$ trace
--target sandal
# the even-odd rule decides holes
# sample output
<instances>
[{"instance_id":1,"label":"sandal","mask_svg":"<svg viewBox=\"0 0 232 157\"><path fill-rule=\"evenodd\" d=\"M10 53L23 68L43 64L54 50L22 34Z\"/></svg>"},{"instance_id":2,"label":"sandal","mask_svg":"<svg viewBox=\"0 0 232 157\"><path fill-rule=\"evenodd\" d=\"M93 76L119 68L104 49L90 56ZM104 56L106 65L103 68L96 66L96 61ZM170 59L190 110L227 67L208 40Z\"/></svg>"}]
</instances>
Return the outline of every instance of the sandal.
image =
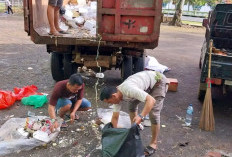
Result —
<instances>
[{"instance_id":1,"label":"sandal","mask_svg":"<svg viewBox=\"0 0 232 157\"><path fill-rule=\"evenodd\" d=\"M67 32L62 30L58 32L61 34L70 34Z\"/></svg>"},{"instance_id":2,"label":"sandal","mask_svg":"<svg viewBox=\"0 0 232 157\"><path fill-rule=\"evenodd\" d=\"M67 128L68 126L68 125L64 120L61 125L61 128Z\"/></svg>"},{"instance_id":3,"label":"sandal","mask_svg":"<svg viewBox=\"0 0 232 157\"><path fill-rule=\"evenodd\" d=\"M150 156L156 152L156 149L152 148L154 147L148 146L144 149L144 153L146 157L149 156Z\"/></svg>"},{"instance_id":4,"label":"sandal","mask_svg":"<svg viewBox=\"0 0 232 157\"><path fill-rule=\"evenodd\" d=\"M62 36L62 34L58 32L54 32L54 33L49 32L48 35L53 36Z\"/></svg>"}]
</instances>

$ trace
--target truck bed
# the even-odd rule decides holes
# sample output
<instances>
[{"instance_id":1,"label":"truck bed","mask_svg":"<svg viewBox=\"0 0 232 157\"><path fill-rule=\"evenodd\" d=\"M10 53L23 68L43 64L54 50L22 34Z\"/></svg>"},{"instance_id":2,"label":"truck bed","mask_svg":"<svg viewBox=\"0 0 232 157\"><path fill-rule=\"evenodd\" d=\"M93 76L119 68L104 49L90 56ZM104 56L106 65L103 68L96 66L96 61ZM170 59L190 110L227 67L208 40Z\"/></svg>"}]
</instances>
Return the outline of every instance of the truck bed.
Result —
<instances>
[{"instance_id":1,"label":"truck bed","mask_svg":"<svg viewBox=\"0 0 232 157\"><path fill-rule=\"evenodd\" d=\"M37 44L44 44L67 45L93 46L97 46L101 39L100 43L102 46L113 47L123 47L145 49L152 49L158 46L158 42L159 36L161 19L162 1L160 0L148 0L144 1L132 0L123 0L119 1L111 0L97 0L97 28L96 32L100 35L94 36L86 35L85 30L79 29L69 31L72 33L57 37L53 37L48 35L48 29L47 10L48 0L24 0L24 18L25 29L31 37L32 41Z\"/></svg>"},{"instance_id":2,"label":"truck bed","mask_svg":"<svg viewBox=\"0 0 232 157\"><path fill-rule=\"evenodd\" d=\"M63 34L59 37L68 38L76 38L82 40L80 39L92 40L96 40L96 36L93 36L89 34L89 31L82 28L71 28L66 32L69 34ZM48 34L49 32L49 27L43 26L45 27L40 27L35 29L35 31L40 35L38 36L45 37L50 37L52 38L53 36Z\"/></svg>"}]
</instances>

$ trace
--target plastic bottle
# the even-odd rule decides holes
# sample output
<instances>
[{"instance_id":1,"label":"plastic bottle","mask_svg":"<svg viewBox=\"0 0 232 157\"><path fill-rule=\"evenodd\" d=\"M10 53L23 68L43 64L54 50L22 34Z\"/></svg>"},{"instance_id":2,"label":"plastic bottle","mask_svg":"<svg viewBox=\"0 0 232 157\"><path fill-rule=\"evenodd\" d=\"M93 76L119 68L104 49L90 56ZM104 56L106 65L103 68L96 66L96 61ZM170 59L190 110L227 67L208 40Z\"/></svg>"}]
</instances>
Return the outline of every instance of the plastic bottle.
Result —
<instances>
[{"instance_id":1,"label":"plastic bottle","mask_svg":"<svg viewBox=\"0 0 232 157\"><path fill-rule=\"evenodd\" d=\"M186 115L185 124L188 126L190 126L192 121L193 109L192 104L188 104L190 105L188 106Z\"/></svg>"}]
</instances>

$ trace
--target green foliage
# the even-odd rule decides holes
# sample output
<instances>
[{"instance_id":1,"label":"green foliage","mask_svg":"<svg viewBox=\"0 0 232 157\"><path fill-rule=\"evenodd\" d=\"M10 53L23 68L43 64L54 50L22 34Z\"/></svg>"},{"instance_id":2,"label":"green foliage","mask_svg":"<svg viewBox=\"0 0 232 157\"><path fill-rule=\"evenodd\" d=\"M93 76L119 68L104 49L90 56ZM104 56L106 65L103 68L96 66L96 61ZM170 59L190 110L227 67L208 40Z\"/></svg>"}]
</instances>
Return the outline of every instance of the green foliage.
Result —
<instances>
[{"instance_id":1,"label":"green foliage","mask_svg":"<svg viewBox=\"0 0 232 157\"><path fill-rule=\"evenodd\" d=\"M210 7L214 7L217 3L221 3L223 1L221 0L185 0L185 4L188 4L194 6L202 6L206 4L210 6Z\"/></svg>"}]
</instances>

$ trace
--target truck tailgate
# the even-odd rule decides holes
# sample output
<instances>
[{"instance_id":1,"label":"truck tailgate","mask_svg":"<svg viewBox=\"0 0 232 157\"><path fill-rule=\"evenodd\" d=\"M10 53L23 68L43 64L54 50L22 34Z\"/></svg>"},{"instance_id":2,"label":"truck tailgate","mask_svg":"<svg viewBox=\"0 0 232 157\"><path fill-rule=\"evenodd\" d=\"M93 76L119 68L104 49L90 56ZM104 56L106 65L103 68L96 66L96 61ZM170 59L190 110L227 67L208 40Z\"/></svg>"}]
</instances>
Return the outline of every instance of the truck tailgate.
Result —
<instances>
[{"instance_id":1,"label":"truck tailgate","mask_svg":"<svg viewBox=\"0 0 232 157\"><path fill-rule=\"evenodd\" d=\"M47 8L48 0L25 0L29 5L24 7L28 7L29 14L29 29L28 33L31 37L32 41L37 44L44 44L67 45L75 45L92 46L96 46L101 38L101 45L109 46L114 47L149 48L153 48L157 47L159 35L161 18L162 0L142 0L144 1L136 0L98 0L97 17L97 30L98 36L91 38L80 36L74 34L70 34L59 37L52 37L48 35L48 29L49 27L47 17Z\"/></svg>"}]
</instances>

